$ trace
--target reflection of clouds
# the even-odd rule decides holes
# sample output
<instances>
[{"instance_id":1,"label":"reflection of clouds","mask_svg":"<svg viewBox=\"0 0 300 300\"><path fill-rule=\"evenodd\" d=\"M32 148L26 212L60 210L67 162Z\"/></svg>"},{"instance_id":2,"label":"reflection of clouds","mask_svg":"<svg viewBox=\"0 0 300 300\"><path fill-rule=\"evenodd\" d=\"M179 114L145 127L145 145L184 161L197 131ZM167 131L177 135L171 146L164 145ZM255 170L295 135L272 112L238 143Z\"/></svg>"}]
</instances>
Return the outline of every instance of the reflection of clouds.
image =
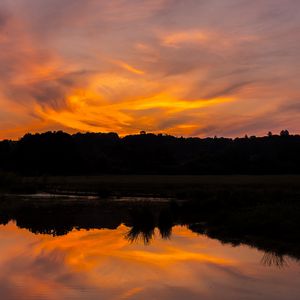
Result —
<instances>
[{"instance_id":1,"label":"reflection of clouds","mask_svg":"<svg viewBox=\"0 0 300 300\"><path fill-rule=\"evenodd\" d=\"M19 230L11 222L8 226L0 228L1 247L0 271L0 291L8 300L23 299L93 299L151 299L155 298L164 299L198 299L203 296L207 299L239 299L246 294L251 300L261 296L265 299L276 299L276 290L272 290L269 285L272 280L278 281L278 289L294 287L293 272L297 272L292 267L285 270L285 275L276 277L272 269L266 268L261 269L252 263L259 261L260 253L245 247L238 248L222 245L218 242L195 234L183 227L174 227L172 240L163 240L158 237L158 231L152 243L146 246L141 243L135 244L130 244L123 238L129 228L121 226L116 230L107 230L73 231L64 236L53 237L45 235L34 235L24 230ZM298 291L294 289L292 293Z\"/></svg>"},{"instance_id":2,"label":"reflection of clouds","mask_svg":"<svg viewBox=\"0 0 300 300\"><path fill-rule=\"evenodd\" d=\"M270 130L278 130L286 127L293 131L299 130L297 119L299 112L295 99L299 99L299 48L298 29L300 22L297 14L300 5L298 1L289 0L285 1L273 0L245 2L241 0L211 1L142 0L84 1L52 0L38 1L34 0L1 1L0 8L0 91L0 121L1 129L0 138L18 136L25 132L61 128L71 131L117 131L123 134L139 132L141 128L147 131L174 133L188 135L242 135L246 132L263 134ZM200 98L211 103L206 106L195 104ZM294 113L294 118L290 118L289 107ZM236 101L222 101L228 98ZM217 98L221 101L209 101Z\"/></svg>"}]
</instances>

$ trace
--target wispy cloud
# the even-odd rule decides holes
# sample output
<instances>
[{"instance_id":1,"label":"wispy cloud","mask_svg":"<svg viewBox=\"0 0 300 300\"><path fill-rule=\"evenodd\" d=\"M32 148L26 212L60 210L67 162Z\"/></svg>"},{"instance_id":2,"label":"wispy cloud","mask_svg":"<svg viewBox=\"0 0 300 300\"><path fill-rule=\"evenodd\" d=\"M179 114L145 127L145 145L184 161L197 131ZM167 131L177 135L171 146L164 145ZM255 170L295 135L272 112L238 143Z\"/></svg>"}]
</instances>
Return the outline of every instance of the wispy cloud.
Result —
<instances>
[{"instance_id":1,"label":"wispy cloud","mask_svg":"<svg viewBox=\"0 0 300 300\"><path fill-rule=\"evenodd\" d=\"M28 131L37 131L49 129L118 131L123 134L137 132L142 129L189 135L225 135L262 134L269 130L287 128L295 132L299 131L299 112L296 99L300 99L300 92L298 79L300 74L300 43L298 37L300 23L297 12L300 8L299 1L289 0L244 1L240 0L213 1L141 0L86 1L52 0L17 0L0 2L0 138L17 137ZM250 126L251 121L261 125ZM289 118L292 110L293 120Z\"/></svg>"}]
</instances>

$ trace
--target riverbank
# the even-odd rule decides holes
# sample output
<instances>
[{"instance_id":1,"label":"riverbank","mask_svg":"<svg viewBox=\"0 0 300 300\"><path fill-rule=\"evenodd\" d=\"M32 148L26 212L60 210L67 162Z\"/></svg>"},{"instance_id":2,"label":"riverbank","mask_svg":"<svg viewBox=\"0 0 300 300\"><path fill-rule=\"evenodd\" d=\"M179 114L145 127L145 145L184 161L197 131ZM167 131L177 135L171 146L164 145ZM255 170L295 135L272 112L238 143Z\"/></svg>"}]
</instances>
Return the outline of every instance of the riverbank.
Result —
<instances>
[{"instance_id":1,"label":"riverbank","mask_svg":"<svg viewBox=\"0 0 300 300\"><path fill-rule=\"evenodd\" d=\"M243 175L219 175L197 176L182 175L178 176L156 175L114 175L92 176L62 176L50 177L46 176L40 177L20 177L10 174L4 177L2 174L1 186L2 193L14 193L18 194L23 193L29 194L40 193L83 195L89 195L102 197L121 196L143 196L166 197L183 198L208 197L214 194L221 193L239 193L243 194L256 193L264 194L291 193L300 193L300 175L263 175L259 176Z\"/></svg>"}]
</instances>

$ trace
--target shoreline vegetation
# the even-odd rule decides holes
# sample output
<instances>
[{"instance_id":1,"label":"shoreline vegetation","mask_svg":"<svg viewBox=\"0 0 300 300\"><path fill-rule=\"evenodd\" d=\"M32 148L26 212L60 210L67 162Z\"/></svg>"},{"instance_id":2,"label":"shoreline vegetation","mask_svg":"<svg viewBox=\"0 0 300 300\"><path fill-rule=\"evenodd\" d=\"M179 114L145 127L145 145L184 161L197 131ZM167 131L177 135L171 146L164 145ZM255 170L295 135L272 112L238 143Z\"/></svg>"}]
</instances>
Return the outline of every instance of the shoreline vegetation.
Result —
<instances>
[{"instance_id":1,"label":"shoreline vegetation","mask_svg":"<svg viewBox=\"0 0 300 300\"><path fill-rule=\"evenodd\" d=\"M162 238L169 238L174 225L185 225L194 232L208 236L233 245L246 244L265 251L264 263L283 265L285 254L300 260L300 136L283 131L280 135L269 135L265 137L248 137L235 139L215 138L178 138L166 135L142 134L120 138L116 133L102 134L91 133L70 135L63 132L50 132L42 134L26 135L18 141L0 141L0 224L6 224L10 221L15 221L19 227L28 229L34 233L57 235L65 234L74 229L115 228L121 224L127 225L130 229L126 237L129 242L140 240L149 244L157 228Z\"/></svg>"},{"instance_id":2,"label":"shoreline vegetation","mask_svg":"<svg viewBox=\"0 0 300 300\"><path fill-rule=\"evenodd\" d=\"M100 198L126 196L170 197L177 198L192 199L203 194L213 194L222 191L227 191L230 193L259 193L266 194L291 193L300 191L300 175L197 175L112 175L90 176L49 176L29 177L21 176L11 173L0 173L0 194L32 194L43 193L69 195L84 195L99 196Z\"/></svg>"}]
</instances>

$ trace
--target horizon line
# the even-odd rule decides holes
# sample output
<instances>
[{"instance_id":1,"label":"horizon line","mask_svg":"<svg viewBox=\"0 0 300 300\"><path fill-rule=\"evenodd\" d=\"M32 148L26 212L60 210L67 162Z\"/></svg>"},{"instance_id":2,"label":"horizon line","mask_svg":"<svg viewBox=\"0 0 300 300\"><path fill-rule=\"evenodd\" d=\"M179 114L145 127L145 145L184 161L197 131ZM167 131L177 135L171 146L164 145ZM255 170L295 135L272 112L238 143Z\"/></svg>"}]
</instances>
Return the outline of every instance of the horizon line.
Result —
<instances>
[{"instance_id":1,"label":"horizon line","mask_svg":"<svg viewBox=\"0 0 300 300\"><path fill-rule=\"evenodd\" d=\"M195 136L173 135L168 133L162 132L148 132L143 130L137 133L127 134L119 134L118 132L110 131L105 132L93 131L80 131L71 133L63 130L50 130L38 132L28 132L21 136L17 138L11 138L0 139L0 142L7 141L11 141L15 142L19 141L27 135L41 135L49 133L53 134L58 133L63 133L71 136L79 134L85 135L83 134L115 134L121 139L125 138L129 136L137 136L148 135L163 136L167 137L168 136L176 138L182 138L187 139L191 138L198 139L218 139L222 138L227 139L241 139L250 138L248 139L255 138L261 138L275 136L299 136L300 133L291 133L288 129L284 129L279 132L275 133L271 131L267 132L266 135L259 135L251 134L253 135L246 134L242 136L231 137L227 136L217 136L219 135L200 137L202 136Z\"/></svg>"}]
</instances>

